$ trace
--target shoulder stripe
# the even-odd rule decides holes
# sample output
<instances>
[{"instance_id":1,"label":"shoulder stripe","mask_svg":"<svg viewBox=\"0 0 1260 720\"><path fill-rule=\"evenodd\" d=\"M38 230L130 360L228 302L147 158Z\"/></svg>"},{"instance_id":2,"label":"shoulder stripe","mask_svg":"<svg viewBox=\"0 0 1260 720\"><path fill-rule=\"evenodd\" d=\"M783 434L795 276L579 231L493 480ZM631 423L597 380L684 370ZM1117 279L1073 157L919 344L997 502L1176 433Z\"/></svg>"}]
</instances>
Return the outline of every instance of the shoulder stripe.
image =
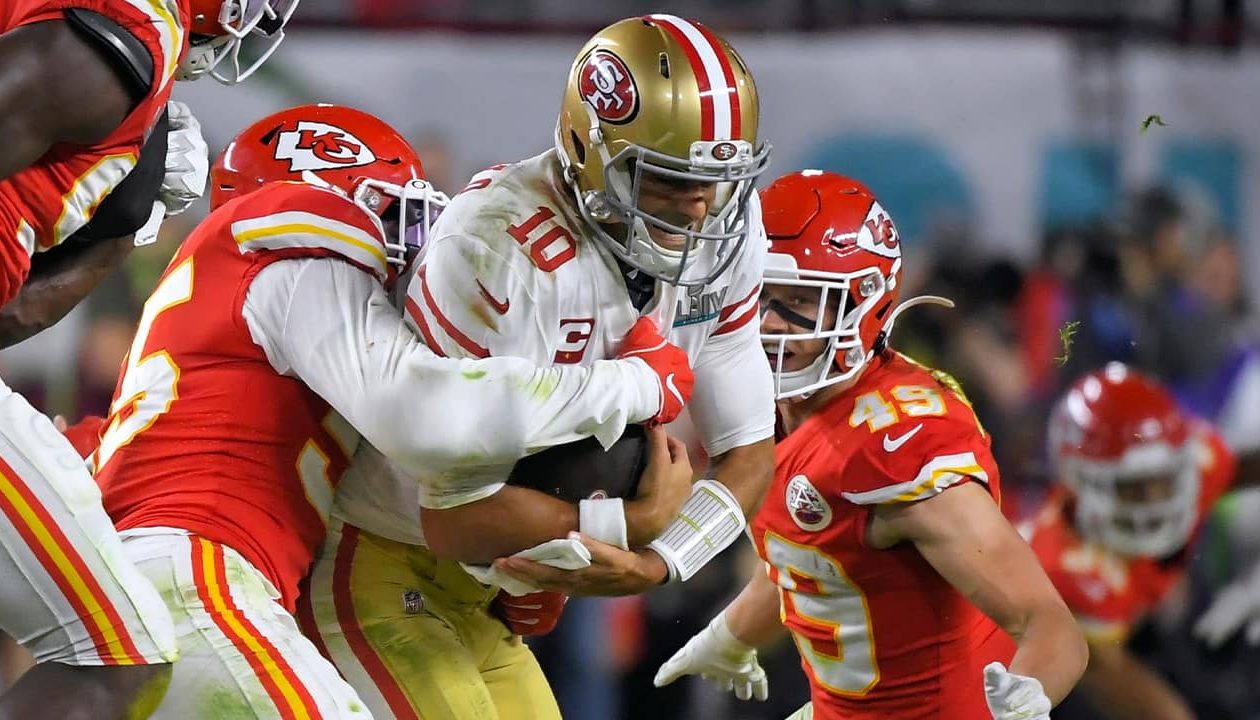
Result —
<instances>
[{"instance_id":1,"label":"shoulder stripe","mask_svg":"<svg viewBox=\"0 0 1260 720\"><path fill-rule=\"evenodd\" d=\"M972 477L986 484L990 480L972 452L939 456L926 463L914 479L874 490L855 493L842 492L842 496L850 502L862 505L917 501L937 495L949 487Z\"/></svg>"},{"instance_id":2,"label":"shoulder stripe","mask_svg":"<svg viewBox=\"0 0 1260 720\"><path fill-rule=\"evenodd\" d=\"M722 308L718 318L719 323L712 335L721 335L737 330L759 315L760 305L760 295L761 285L757 284L750 293L737 302Z\"/></svg>"},{"instance_id":3,"label":"shoulder stripe","mask_svg":"<svg viewBox=\"0 0 1260 720\"><path fill-rule=\"evenodd\" d=\"M183 24L177 0L126 0L127 3L150 19L158 37L163 54L158 87L163 87L170 82L174 75L184 48L186 29Z\"/></svg>"},{"instance_id":4,"label":"shoulder stripe","mask_svg":"<svg viewBox=\"0 0 1260 720\"><path fill-rule=\"evenodd\" d=\"M258 250L276 250L298 248L317 248L337 252L384 277L388 266L381 239L371 235L359 227L311 213L296 211L290 211L234 222L231 226L231 231L242 253Z\"/></svg>"}]
</instances>

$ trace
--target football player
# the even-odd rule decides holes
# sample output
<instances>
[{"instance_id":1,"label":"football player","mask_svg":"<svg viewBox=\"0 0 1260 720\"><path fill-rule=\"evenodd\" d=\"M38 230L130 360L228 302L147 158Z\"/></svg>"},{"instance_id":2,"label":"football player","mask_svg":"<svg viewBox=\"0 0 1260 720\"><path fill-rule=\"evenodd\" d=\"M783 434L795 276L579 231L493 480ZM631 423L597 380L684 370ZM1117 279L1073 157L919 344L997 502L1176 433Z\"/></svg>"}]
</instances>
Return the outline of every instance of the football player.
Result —
<instances>
[{"instance_id":1,"label":"football player","mask_svg":"<svg viewBox=\"0 0 1260 720\"><path fill-rule=\"evenodd\" d=\"M899 301L902 279L901 241L892 220L868 189L851 179L808 169L779 179L761 193L770 242L760 328L774 373L782 429L776 453L775 478L762 509L751 524L753 541L767 571L757 572L737 598L658 670L658 687L687 674L703 675L744 698L767 696L767 683L754 651L788 630L794 639L811 686L811 701L798 716L837 719L983 718L1045 720L1053 703L1064 697L1082 672L1087 655L1080 631L1030 550L999 510L1000 484L988 437L955 381L943 372L922 366L890 348L888 339L898 313L931 297Z\"/></svg>"},{"instance_id":2,"label":"football player","mask_svg":"<svg viewBox=\"0 0 1260 720\"><path fill-rule=\"evenodd\" d=\"M436 467L461 469L523 456L528 448L592 434L619 434L627 422L667 421L682 408L662 388L662 376L690 385L685 355L650 330L624 352L634 357L587 368L541 369L514 357L469 361L438 358L406 327L385 293L405 259L408 243L423 239L427 224L446 199L425 184L420 160L400 136L377 118L350 108L321 105L292 108L247 127L225 150L212 168L211 213L179 249L146 303L93 458L106 509L123 537L123 552L157 588L171 611L181 652L169 692L153 717L183 720L202 718L370 717L362 702L298 630L292 615L299 585L323 536L333 492L360 435L410 472ZM462 488L449 483L431 491L454 493Z\"/></svg>"},{"instance_id":3,"label":"football player","mask_svg":"<svg viewBox=\"0 0 1260 720\"><path fill-rule=\"evenodd\" d=\"M10 345L57 321L126 256L134 233L151 220L180 211L202 194L208 162L196 123L181 105L167 103L174 78L212 70L229 82L245 73L218 69L225 58L236 58L244 39L262 34L277 43L294 0L0 0L0 245L0 345ZM38 664L0 699L0 714L21 718L120 717L125 713L145 715L155 702L176 652L170 618L159 597L126 560L81 459L46 419L17 394L0 385L0 627L31 649Z\"/></svg>"},{"instance_id":4,"label":"football player","mask_svg":"<svg viewBox=\"0 0 1260 720\"><path fill-rule=\"evenodd\" d=\"M477 358L513 355L559 365L589 365L610 356L641 317L651 317L691 358L696 382L691 411L713 463L706 479L696 482L678 515L656 524L619 498L587 499L575 505L533 490L504 485L511 463L477 469L484 492L457 496L398 494L409 482L346 482L336 497L343 526L334 525L312 576L313 621L339 668L378 716L438 718L558 718L555 701L533 658L513 634L536 632L553 624L563 598L545 594L495 598L497 587L476 581L455 562L486 563L579 530L593 539L592 565L569 571L520 558L520 592L531 587L591 594L627 594L690 577L741 534L769 481L773 465L773 397L755 320L766 243L752 181L764 170L770 148L758 140L758 99L752 76L731 46L703 25L667 14L624 19L599 32L582 48L570 70L552 150L476 175L443 213L407 291L407 311L432 347L449 356ZM389 473L389 467L367 455L350 475ZM486 611L491 602L510 629Z\"/></svg>"},{"instance_id":5,"label":"football player","mask_svg":"<svg viewBox=\"0 0 1260 720\"><path fill-rule=\"evenodd\" d=\"M1129 633L1163 601L1188 570L1188 542L1214 504L1235 480L1235 457L1208 422L1192 418L1178 408L1170 393L1159 382L1117 362L1077 379L1054 408L1049 427L1049 452L1059 483L1025 532L1041 563L1085 631L1091 657L1080 687L1102 716L1114 719L1136 717L1189 719L1195 715L1177 691L1125 648Z\"/></svg>"}]
</instances>

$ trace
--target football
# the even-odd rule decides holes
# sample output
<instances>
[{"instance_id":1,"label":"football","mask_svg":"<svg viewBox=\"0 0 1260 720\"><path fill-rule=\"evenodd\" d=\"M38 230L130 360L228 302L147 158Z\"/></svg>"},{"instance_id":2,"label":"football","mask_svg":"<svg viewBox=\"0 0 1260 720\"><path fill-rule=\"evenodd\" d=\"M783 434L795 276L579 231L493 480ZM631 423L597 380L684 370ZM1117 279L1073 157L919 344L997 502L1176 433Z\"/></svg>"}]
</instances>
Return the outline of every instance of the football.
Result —
<instances>
[{"instance_id":1,"label":"football","mask_svg":"<svg viewBox=\"0 0 1260 720\"><path fill-rule=\"evenodd\" d=\"M576 442L552 447L522 459L516 463L508 479L508 484L532 488L571 502L589 498L608 497L630 498L635 495L640 477L646 465L647 453L645 434L642 426L632 425L627 427L621 438L606 452L593 436Z\"/></svg>"}]
</instances>

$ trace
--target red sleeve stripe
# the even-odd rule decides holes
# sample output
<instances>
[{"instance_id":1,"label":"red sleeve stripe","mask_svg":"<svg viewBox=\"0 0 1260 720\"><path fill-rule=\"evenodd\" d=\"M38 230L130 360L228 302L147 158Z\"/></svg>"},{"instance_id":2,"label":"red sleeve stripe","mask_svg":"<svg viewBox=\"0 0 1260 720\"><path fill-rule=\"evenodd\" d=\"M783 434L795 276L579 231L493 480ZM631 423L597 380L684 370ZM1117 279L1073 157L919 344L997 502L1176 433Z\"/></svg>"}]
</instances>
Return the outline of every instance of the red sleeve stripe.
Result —
<instances>
[{"instance_id":1,"label":"red sleeve stripe","mask_svg":"<svg viewBox=\"0 0 1260 720\"><path fill-rule=\"evenodd\" d=\"M416 324L426 345L437 355L443 357L447 357L447 355L436 341L422 312L417 303L408 295L405 303L406 311Z\"/></svg>"},{"instance_id":2,"label":"red sleeve stripe","mask_svg":"<svg viewBox=\"0 0 1260 720\"><path fill-rule=\"evenodd\" d=\"M750 307L741 315L727 322L719 324L712 334L714 336L726 334L739 329L758 316L759 306L755 304Z\"/></svg>"},{"instance_id":3,"label":"red sleeve stripe","mask_svg":"<svg viewBox=\"0 0 1260 720\"><path fill-rule=\"evenodd\" d=\"M745 296L735 303L723 307L718 318L719 322L725 322L748 302L753 299L759 296L761 288L759 283Z\"/></svg>"},{"instance_id":4,"label":"red sleeve stripe","mask_svg":"<svg viewBox=\"0 0 1260 720\"><path fill-rule=\"evenodd\" d=\"M490 354L488 349L478 344L458 329L440 310L428 287L425 275L427 268L422 267L418 275L425 308L430 312L440 328L471 356L477 358L487 358Z\"/></svg>"}]
</instances>

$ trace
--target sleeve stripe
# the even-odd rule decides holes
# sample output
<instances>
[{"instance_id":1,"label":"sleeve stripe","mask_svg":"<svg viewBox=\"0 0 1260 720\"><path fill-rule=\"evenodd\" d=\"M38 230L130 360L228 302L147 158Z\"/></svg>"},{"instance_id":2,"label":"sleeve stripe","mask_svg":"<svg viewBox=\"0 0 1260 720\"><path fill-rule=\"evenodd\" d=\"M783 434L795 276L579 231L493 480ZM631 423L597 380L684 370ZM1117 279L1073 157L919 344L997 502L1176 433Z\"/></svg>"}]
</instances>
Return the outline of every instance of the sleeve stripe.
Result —
<instances>
[{"instance_id":1,"label":"sleeve stripe","mask_svg":"<svg viewBox=\"0 0 1260 720\"><path fill-rule=\"evenodd\" d=\"M750 293L735 303L726 306L721 310L718 319L720 324L729 320L739 310L747 303L751 300L758 298L761 288L760 282L752 289Z\"/></svg>"},{"instance_id":2,"label":"sleeve stripe","mask_svg":"<svg viewBox=\"0 0 1260 720\"><path fill-rule=\"evenodd\" d=\"M863 505L897 502L912 502L933 496L969 478L973 478L988 484L987 474L979 464L972 452L936 457L924 465L917 476L912 480L869 491L854 493L843 492L841 496L850 502Z\"/></svg>"},{"instance_id":3,"label":"sleeve stripe","mask_svg":"<svg viewBox=\"0 0 1260 720\"><path fill-rule=\"evenodd\" d=\"M427 347L438 356L443 357L447 357L440 346L436 341L431 331L422 311L414 300L409 295L405 302L405 307L408 314L416 324L423 338Z\"/></svg>"},{"instance_id":4,"label":"sleeve stripe","mask_svg":"<svg viewBox=\"0 0 1260 720\"><path fill-rule=\"evenodd\" d=\"M441 329L467 352L472 356L478 358L487 358L490 354L488 349L478 344L459 330L446 316L442 314L428 288L426 275L427 267L422 267L418 274L418 278L424 302L424 309L428 310Z\"/></svg>"},{"instance_id":5,"label":"sleeve stripe","mask_svg":"<svg viewBox=\"0 0 1260 720\"><path fill-rule=\"evenodd\" d=\"M231 231L242 253L262 249L320 248L333 251L365 266L384 276L387 269L387 260L380 240L357 227L309 213L299 212L284 212L257 218L238 221L232 224Z\"/></svg>"},{"instance_id":6,"label":"sleeve stripe","mask_svg":"<svg viewBox=\"0 0 1260 720\"><path fill-rule=\"evenodd\" d=\"M174 74L183 48L185 32L177 9L177 3L166 0L127 0L127 3L141 12L150 19L158 35L165 61L161 68L160 86L165 86Z\"/></svg>"},{"instance_id":7,"label":"sleeve stripe","mask_svg":"<svg viewBox=\"0 0 1260 720\"><path fill-rule=\"evenodd\" d=\"M714 336L726 334L737 330L747 324L751 320L759 315L759 307L754 305L741 315L728 322L718 325L712 335Z\"/></svg>"}]
</instances>

